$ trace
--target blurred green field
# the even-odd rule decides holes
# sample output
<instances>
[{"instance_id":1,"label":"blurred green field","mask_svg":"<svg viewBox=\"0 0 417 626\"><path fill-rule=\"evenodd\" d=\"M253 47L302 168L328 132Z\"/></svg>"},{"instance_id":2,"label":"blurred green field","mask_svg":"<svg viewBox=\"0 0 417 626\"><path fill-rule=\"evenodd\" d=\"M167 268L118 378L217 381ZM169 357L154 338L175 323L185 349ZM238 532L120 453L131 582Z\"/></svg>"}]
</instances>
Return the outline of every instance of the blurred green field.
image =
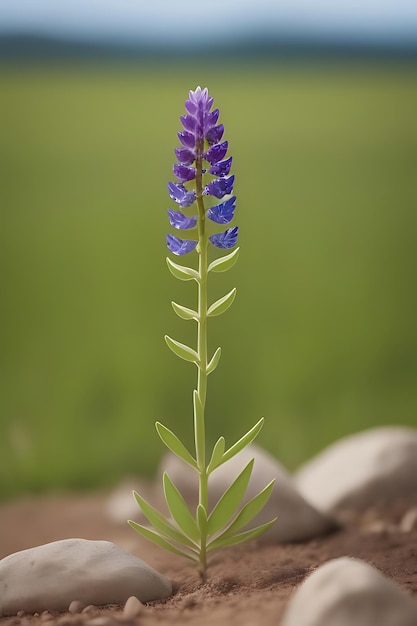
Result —
<instances>
[{"instance_id":1,"label":"blurred green field","mask_svg":"<svg viewBox=\"0 0 417 626\"><path fill-rule=\"evenodd\" d=\"M195 367L179 360L164 346L164 333L191 344L196 337L193 322L180 321L169 306L172 299L191 307L196 297L193 285L176 281L165 269L166 208L174 206L166 194L179 122L188 89L207 84L219 107L234 160L241 252L239 264L230 272L212 277L211 298L215 299L236 285L239 293L231 311L210 323L210 347L223 346L222 362L209 381L207 424L210 443L223 433L229 443L263 415L267 420L259 441L291 469L337 437L378 424L417 424L417 201L417 67L335 66L268 66L209 68L73 67L0 69L1 271L0 356L0 499L31 491L111 485L126 474L152 474L164 449L153 427L158 418L192 445L192 390L195 384Z\"/></svg>"}]
</instances>

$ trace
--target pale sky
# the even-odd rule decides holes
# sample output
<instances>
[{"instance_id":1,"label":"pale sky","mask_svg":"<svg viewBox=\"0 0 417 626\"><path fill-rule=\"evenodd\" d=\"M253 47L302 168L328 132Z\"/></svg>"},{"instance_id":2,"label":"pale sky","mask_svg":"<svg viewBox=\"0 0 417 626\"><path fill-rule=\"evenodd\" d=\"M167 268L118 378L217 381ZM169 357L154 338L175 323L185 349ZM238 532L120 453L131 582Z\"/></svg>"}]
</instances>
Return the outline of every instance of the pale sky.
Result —
<instances>
[{"instance_id":1,"label":"pale sky","mask_svg":"<svg viewBox=\"0 0 417 626\"><path fill-rule=\"evenodd\" d=\"M345 32L371 38L378 35L417 37L417 0L208 0L201 2L194 0L0 0L0 31L8 31L16 29L59 34L98 35L167 37L180 41L200 37L223 37L244 27L252 28L266 24L272 29L339 34Z\"/></svg>"}]
</instances>

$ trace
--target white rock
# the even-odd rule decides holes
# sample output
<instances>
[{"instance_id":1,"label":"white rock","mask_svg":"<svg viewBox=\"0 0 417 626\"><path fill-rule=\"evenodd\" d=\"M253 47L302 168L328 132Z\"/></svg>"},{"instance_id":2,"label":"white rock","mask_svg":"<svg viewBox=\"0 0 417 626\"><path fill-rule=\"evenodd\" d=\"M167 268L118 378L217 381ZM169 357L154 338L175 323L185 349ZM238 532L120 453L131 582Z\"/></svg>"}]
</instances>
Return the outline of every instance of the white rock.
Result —
<instances>
[{"instance_id":1,"label":"white rock","mask_svg":"<svg viewBox=\"0 0 417 626\"><path fill-rule=\"evenodd\" d=\"M305 498L318 509L326 513L331 513L345 509L361 510L374 506L383 506L398 499L417 500L417 430L403 427L382 427L361 432L337 441L300 468L294 478L298 488Z\"/></svg>"},{"instance_id":2,"label":"white rock","mask_svg":"<svg viewBox=\"0 0 417 626\"><path fill-rule=\"evenodd\" d=\"M115 523L119 523L125 526L127 520L131 519L140 523L146 523L146 520L136 502L132 496L132 491L134 490L140 493L146 499L152 498L152 494L149 485L141 479L126 478L112 491L107 499L105 506L105 514L109 520Z\"/></svg>"},{"instance_id":3,"label":"white rock","mask_svg":"<svg viewBox=\"0 0 417 626\"><path fill-rule=\"evenodd\" d=\"M161 599L171 594L172 588L170 581L140 559L125 552L112 543L105 541L92 541L81 539L68 539L51 543L12 554L0 561L0 615L13 615L22 610L29 613L48 611L66 611L75 598L82 605L101 605L113 603L123 603L133 594L143 602Z\"/></svg>"},{"instance_id":4,"label":"white rock","mask_svg":"<svg viewBox=\"0 0 417 626\"><path fill-rule=\"evenodd\" d=\"M321 566L303 582L291 599L280 626L417 626L417 603L395 583L384 576L377 570L363 561L347 557L342 557L328 562Z\"/></svg>"},{"instance_id":5,"label":"white rock","mask_svg":"<svg viewBox=\"0 0 417 626\"><path fill-rule=\"evenodd\" d=\"M276 482L269 500L265 507L249 525L250 528L264 523L278 516L276 523L265 534L261 535L260 540L283 542L306 540L324 533L335 527L334 521L315 510L298 492L288 471L273 457L257 445L251 444L223 465L216 469L209 478L209 502L211 509L240 472L251 459L255 459L252 474L247 491L241 505L242 506L252 498L268 484L275 477ZM192 507L196 506L198 495L198 488L197 473L172 453L163 458L161 470L167 472L175 484Z\"/></svg>"}]
</instances>

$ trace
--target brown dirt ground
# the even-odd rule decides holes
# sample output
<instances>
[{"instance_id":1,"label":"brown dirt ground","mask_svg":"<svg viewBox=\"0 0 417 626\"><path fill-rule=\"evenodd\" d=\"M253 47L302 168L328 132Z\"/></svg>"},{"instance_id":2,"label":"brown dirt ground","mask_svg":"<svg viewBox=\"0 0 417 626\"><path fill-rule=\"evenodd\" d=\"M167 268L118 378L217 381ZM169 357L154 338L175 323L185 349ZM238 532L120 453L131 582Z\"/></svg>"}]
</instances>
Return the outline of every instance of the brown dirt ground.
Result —
<instances>
[{"instance_id":1,"label":"brown dirt ground","mask_svg":"<svg viewBox=\"0 0 417 626\"><path fill-rule=\"evenodd\" d=\"M346 555L358 557L370 563L417 597L417 529L407 533L401 532L398 522L409 507L406 503L398 503L387 512L367 511L359 519L347 521L344 528L327 536L304 543L283 545L269 545L253 542L214 553L207 583L202 585L192 564L145 541L129 527L109 521L105 514L106 493L96 493L88 495L58 495L39 498L28 498L0 505L0 558L17 551L59 539L74 537L109 540L143 559L174 582L174 595L164 602L148 604L136 621L122 621L121 607L113 605L99 609L95 613L76 615L66 613L52 615L11 617L0 619L0 626L86 626L111 626L117 624L144 626L191 625L195 626L224 625L255 626L278 626L283 611L291 595L307 575L324 562L332 558Z\"/></svg>"}]
</instances>

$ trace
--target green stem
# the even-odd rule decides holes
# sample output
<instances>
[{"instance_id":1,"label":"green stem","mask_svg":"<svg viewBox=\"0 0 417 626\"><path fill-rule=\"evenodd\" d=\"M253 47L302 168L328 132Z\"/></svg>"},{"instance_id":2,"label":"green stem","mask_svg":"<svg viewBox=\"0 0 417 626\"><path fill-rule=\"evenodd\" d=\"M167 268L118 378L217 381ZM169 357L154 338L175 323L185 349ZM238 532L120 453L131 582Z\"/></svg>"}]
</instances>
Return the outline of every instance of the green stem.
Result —
<instances>
[{"instance_id":1,"label":"green stem","mask_svg":"<svg viewBox=\"0 0 417 626\"><path fill-rule=\"evenodd\" d=\"M197 350L199 357L198 371L197 392L202 408L201 420L196 420L195 427L196 457L199 474L199 504L203 506L207 513L208 507L208 480L205 455L205 421L204 416L207 388L207 311L208 307L207 290L208 264L207 256L208 240L206 230L205 208L203 198L202 165L202 157L204 146L203 141L198 141L196 152L196 192L198 211L198 238L199 270L198 293L198 331ZM206 559L207 532L205 528L201 528L200 557L200 573L202 580L206 581L206 570L207 566Z\"/></svg>"}]
</instances>

